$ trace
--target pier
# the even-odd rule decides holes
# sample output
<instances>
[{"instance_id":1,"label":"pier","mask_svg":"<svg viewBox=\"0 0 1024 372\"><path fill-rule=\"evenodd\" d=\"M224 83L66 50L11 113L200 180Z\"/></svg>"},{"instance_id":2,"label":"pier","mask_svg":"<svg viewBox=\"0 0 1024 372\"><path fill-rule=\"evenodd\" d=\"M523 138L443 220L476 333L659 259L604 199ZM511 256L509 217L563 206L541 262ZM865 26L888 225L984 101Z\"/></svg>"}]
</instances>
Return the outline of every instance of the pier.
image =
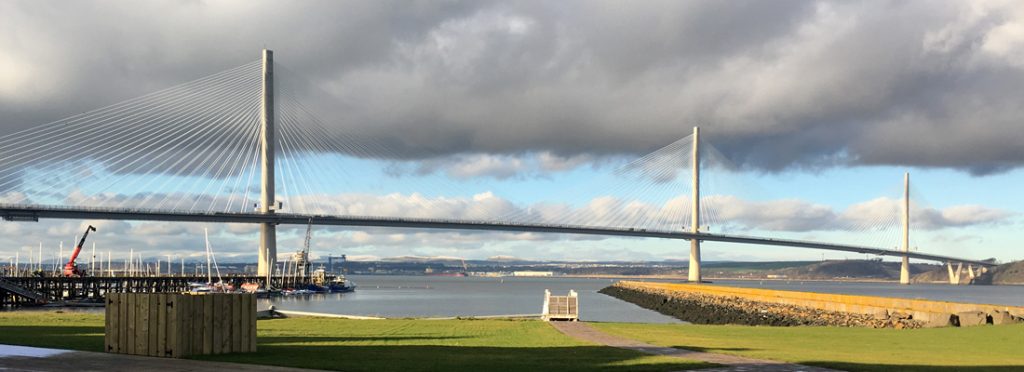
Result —
<instances>
[{"instance_id":1,"label":"pier","mask_svg":"<svg viewBox=\"0 0 1024 372\"><path fill-rule=\"evenodd\" d=\"M65 277L0 277L0 307L13 306L29 306L49 304L102 304L102 298L107 293L175 293L188 292L194 283L207 283L207 276L127 276ZM238 288L245 283L258 283L262 288L266 288L267 277L250 275L228 275L221 277L224 283ZM306 286L305 278L276 276L271 278L271 287L282 288L286 281L289 286Z\"/></svg>"}]
</instances>

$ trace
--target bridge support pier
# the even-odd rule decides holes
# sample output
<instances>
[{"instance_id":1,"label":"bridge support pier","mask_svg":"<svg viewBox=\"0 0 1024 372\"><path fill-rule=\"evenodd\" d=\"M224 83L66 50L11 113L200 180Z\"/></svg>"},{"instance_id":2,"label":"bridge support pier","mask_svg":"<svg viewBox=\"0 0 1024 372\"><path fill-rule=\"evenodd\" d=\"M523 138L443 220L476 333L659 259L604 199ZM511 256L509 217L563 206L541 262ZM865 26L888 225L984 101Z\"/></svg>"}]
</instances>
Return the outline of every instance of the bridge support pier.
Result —
<instances>
[{"instance_id":1,"label":"bridge support pier","mask_svg":"<svg viewBox=\"0 0 1024 372\"><path fill-rule=\"evenodd\" d=\"M273 68L273 52L264 48L263 53L261 119L261 198L259 208L259 212L263 214L273 214L275 209L274 180L274 152L275 148L274 123ZM257 267L257 274L262 277L267 277L271 275L276 261L276 224L264 222L260 226L259 259Z\"/></svg>"},{"instance_id":2,"label":"bridge support pier","mask_svg":"<svg viewBox=\"0 0 1024 372\"><path fill-rule=\"evenodd\" d=\"M700 227L700 219L699 164L699 127L693 127L692 162L692 203L691 232L695 233L699 233ZM690 251L688 271L688 281L698 283L702 280L700 270L701 262L700 243L700 239L690 239Z\"/></svg>"},{"instance_id":3,"label":"bridge support pier","mask_svg":"<svg viewBox=\"0 0 1024 372\"><path fill-rule=\"evenodd\" d=\"M902 249L905 255L902 256L902 261L900 279L900 283L904 285L910 285L909 258L906 253L909 253L909 229L910 215L909 192L909 172L905 173L903 208L903 224Z\"/></svg>"},{"instance_id":4,"label":"bridge support pier","mask_svg":"<svg viewBox=\"0 0 1024 372\"><path fill-rule=\"evenodd\" d=\"M962 263L958 263L956 270L954 271L951 262L947 262L947 267L949 276L949 280L951 285L960 285L960 279L962 271Z\"/></svg>"}]
</instances>

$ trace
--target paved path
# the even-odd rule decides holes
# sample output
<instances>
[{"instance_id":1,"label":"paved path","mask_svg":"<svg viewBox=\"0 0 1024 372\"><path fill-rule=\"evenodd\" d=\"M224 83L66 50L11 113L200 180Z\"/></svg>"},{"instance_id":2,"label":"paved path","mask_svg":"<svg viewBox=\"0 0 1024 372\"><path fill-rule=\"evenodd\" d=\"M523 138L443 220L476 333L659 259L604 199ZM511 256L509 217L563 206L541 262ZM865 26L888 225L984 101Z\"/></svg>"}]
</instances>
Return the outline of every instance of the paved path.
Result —
<instances>
[{"instance_id":1,"label":"paved path","mask_svg":"<svg viewBox=\"0 0 1024 372\"><path fill-rule=\"evenodd\" d=\"M176 372L212 372L235 371L277 372L308 372L312 370L245 364L214 362L180 359L134 356L93 352L87 352L6 345L0 344L0 371L27 372L32 371L61 372L74 371L78 372L93 371L153 371Z\"/></svg>"},{"instance_id":2,"label":"paved path","mask_svg":"<svg viewBox=\"0 0 1024 372\"><path fill-rule=\"evenodd\" d=\"M748 371L791 372L798 371L816 372L837 371L830 369L793 364L769 360L748 358L739 356L703 352L656 346L638 341L608 334L594 328L583 322L550 322L552 326L564 334L577 339L619 348L633 350L649 354L683 358L724 365L724 367L704 369L700 371L727 371L731 372Z\"/></svg>"}]
</instances>

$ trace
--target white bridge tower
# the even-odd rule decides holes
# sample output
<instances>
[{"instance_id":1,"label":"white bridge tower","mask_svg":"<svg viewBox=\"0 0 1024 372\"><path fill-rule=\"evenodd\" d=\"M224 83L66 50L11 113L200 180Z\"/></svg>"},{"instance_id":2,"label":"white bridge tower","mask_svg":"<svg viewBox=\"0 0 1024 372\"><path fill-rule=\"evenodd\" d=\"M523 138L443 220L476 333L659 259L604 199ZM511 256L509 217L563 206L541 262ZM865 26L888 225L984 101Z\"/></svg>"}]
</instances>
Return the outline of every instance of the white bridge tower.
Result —
<instances>
[{"instance_id":1,"label":"white bridge tower","mask_svg":"<svg viewBox=\"0 0 1024 372\"><path fill-rule=\"evenodd\" d=\"M273 214L276 205L274 189L274 162L275 138L274 127L275 117L273 87L273 51L264 49L262 59L262 75L261 130L261 195L259 207L259 212L263 214ZM260 230L259 253L257 274L262 277L267 277L271 275L276 261L276 224L268 222L260 223Z\"/></svg>"}]
</instances>

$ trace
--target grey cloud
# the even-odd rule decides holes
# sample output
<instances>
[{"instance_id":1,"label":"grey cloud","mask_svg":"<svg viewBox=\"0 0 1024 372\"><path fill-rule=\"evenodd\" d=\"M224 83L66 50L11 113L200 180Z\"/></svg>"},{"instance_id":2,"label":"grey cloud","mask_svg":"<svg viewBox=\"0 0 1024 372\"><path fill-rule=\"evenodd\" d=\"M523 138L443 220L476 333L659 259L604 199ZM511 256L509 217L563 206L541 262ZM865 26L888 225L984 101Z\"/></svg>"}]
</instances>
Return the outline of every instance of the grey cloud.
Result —
<instances>
[{"instance_id":1,"label":"grey cloud","mask_svg":"<svg viewBox=\"0 0 1024 372\"><path fill-rule=\"evenodd\" d=\"M385 174L397 177L409 174L421 176L437 173L444 173L450 178L465 180L470 178L489 177L500 180L527 177L544 177L556 172L566 172L588 164L595 168L605 165L615 164L615 160L607 159L597 159L593 156L582 154L567 156L562 156L546 151L506 155L500 154L478 153L463 153L440 157L435 157L414 162L394 161L389 163L385 168Z\"/></svg>"},{"instance_id":2,"label":"grey cloud","mask_svg":"<svg viewBox=\"0 0 1024 372\"><path fill-rule=\"evenodd\" d=\"M1024 83L1024 41L1013 30L1024 22L1024 7L1019 3L849 2L545 2L388 2L382 1L275 3L234 2L54 3L27 1L0 4L3 27L18 31L0 34L0 125L6 133L149 92L254 60L264 45L276 50L278 61L320 85L295 93L305 100L323 89L337 97L318 109L333 132L364 134L394 149L398 158L421 158L467 153L515 154L549 151L565 158L644 153L686 135L693 124L704 126L706 137L740 165L767 170L859 164L893 164L958 168L980 175L1019 167L1024 158L1017 89Z\"/></svg>"}]
</instances>

